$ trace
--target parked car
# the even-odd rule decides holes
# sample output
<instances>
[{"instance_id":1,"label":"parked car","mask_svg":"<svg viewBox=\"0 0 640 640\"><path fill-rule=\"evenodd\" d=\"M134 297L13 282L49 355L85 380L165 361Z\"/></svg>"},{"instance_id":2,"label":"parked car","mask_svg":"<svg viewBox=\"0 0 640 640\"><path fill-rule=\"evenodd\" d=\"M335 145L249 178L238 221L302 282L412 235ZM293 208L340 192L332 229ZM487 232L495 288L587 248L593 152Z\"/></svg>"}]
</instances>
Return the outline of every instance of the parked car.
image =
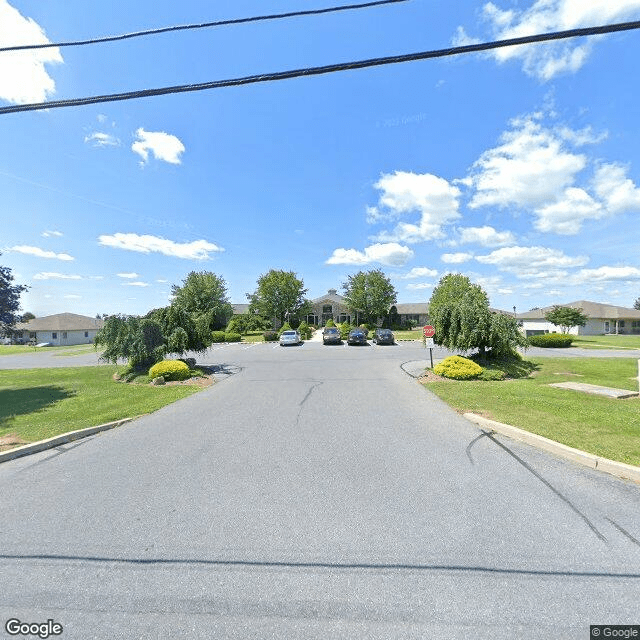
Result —
<instances>
[{"instance_id":1,"label":"parked car","mask_svg":"<svg viewBox=\"0 0 640 640\"><path fill-rule=\"evenodd\" d=\"M379 328L375 330L372 340L375 343L379 345L382 344L389 344L391 345L395 344L395 338L393 332L389 329L383 329Z\"/></svg>"},{"instance_id":2,"label":"parked car","mask_svg":"<svg viewBox=\"0 0 640 640\"><path fill-rule=\"evenodd\" d=\"M297 330L287 330L281 334L279 342L280 346L293 345L297 345L302 344L302 340L300 335Z\"/></svg>"},{"instance_id":3,"label":"parked car","mask_svg":"<svg viewBox=\"0 0 640 640\"><path fill-rule=\"evenodd\" d=\"M339 327L325 327L322 332L322 337L324 345L331 343L338 344L342 343L341 333Z\"/></svg>"},{"instance_id":4,"label":"parked car","mask_svg":"<svg viewBox=\"0 0 640 640\"><path fill-rule=\"evenodd\" d=\"M359 328L355 328L350 331L348 337L347 341L348 345L352 345L361 344L367 345L367 332Z\"/></svg>"}]
</instances>

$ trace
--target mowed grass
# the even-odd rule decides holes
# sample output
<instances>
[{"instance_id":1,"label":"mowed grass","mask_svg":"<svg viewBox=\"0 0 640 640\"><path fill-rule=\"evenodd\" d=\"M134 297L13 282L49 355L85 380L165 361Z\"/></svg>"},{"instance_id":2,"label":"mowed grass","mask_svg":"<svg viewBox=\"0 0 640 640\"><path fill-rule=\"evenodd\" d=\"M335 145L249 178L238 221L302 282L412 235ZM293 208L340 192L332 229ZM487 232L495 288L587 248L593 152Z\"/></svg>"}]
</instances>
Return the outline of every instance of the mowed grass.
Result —
<instances>
[{"instance_id":1,"label":"mowed grass","mask_svg":"<svg viewBox=\"0 0 640 640\"><path fill-rule=\"evenodd\" d=\"M112 377L117 368L110 366L95 366L52 369L0 370L0 436L14 434L27 442L32 442L75 430L152 412L170 403L199 391L200 387L187 385L165 386L153 386L146 384L130 384L114 382Z\"/></svg>"},{"instance_id":2,"label":"mowed grass","mask_svg":"<svg viewBox=\"0 0 640 640\"><path fill-rule=\"evenodd\" d=\"M497 382L470 381L430 382L424 385L460 412L473 412L494 420L521 428L564 444L596 455L634 465L640 465L640 401L637 397L628 399L613 399L547 386L556 382L573 381L638 391L637 360L630 358L530 358L534 372L528 377Z\"/></svg>"},{"instance_id":3,"label":"mowed grass","mask_svg":"<svg viewBox=\"0 0 640 640\"><path fill-rule=\"evenodd\" d=\"M62 356L76 355L94 352L95 348L93 344L83 344L81 345L58 346L44 347L35 347L28 345L0 345L0 356L23 354L35 354L47 352Z\"/></svg>"},{"instance_id":4,"label":"mowed grass","mask_svg":"<svg viewBox=\"0 0 640 640\"><path fill-rule=\"evenodd\" d=\"M581 348L602 349L640 349L640 335L603 335L599 336L575 336L573 340L572 346Z\"/></svg>"}]
</instances>

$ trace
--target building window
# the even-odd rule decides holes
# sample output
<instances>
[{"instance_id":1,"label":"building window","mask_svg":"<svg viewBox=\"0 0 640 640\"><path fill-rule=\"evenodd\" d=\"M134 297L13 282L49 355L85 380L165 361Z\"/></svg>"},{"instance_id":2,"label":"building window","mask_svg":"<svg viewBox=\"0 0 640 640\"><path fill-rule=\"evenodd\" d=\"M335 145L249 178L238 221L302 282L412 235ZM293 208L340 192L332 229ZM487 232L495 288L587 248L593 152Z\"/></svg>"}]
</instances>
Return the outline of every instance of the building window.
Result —
<instances>
[{"instance_id":1,"label":"building window","mask_svg":"<svg viewBox=\"0 0 640 640\"><path fill-rule=\"evenodd\" d=\"M84 333L84 337L87 338L89 337L89 335L88 331L85 331Z\"/></svg>"},{"instance_id":2,"label":"building window","mask_svg":"<svg viewBox=\"0 0 640 640\"><path fill-rule=\"evenodd\" d=\"M62 334L62 338L65 339L67 339L67 332L63 332Z\"/></svg>"},{"instance_id":3,"label":"building window","mask_svg":"<svg viewBox=\"0 0 640 640\"><path fill-rule=\"evenodd\" d=\"M624 328L625 326L625 321L623 320L619 320L618 325L620 328Z\"/></svg>"},{"instance_id":4,"label":"building window","mask_svg":"<svg viewBox=\"0 0 640 640\"><path fill-rule=\"evenodd\" d=\"M324 305L323 308L323 314L332 314L332 306L330 305Z\"/></svg>"},{"instance_id":5,"label":"building window","mask_svg":"<svg viewBox=\"0 0 640 640\"><path fill-rule=\"evenodd\" d=\"M52 334L52 339L57 339L57 334L58 333L54 332Z\"/></svg>"},{"instance_id":6,"label":"building window","mask_svg":"<svg viewBox=\"0 0 640 640\"><path fill-rule=\"evenodd\" d=\"M34 332L30 332L29 336L31 340L32 339L36 339L36 333Z\"/></svg>"}]
</instances>

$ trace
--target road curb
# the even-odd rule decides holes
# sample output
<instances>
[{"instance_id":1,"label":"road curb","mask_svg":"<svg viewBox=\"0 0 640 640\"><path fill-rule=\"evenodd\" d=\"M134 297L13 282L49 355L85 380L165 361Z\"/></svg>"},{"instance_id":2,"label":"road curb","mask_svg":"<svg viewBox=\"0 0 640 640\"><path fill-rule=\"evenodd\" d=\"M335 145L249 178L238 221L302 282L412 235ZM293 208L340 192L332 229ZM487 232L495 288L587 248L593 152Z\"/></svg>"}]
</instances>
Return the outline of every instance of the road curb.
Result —
<instances>
[{"instance_id":1,"label":"road curb","mask_svg":"<svg viewBox=\"0 0 640 640\"><path fill-rule=\"evenodd\" d=\"M472 413L466 413L462 415L468 420L478 425L486 427L494 431L528 444L589 468L600 471L640 484L640 467L630 465L600 457L562 444L539 435L528 432L513 426L497 422Z\"/></svg>"},{"instance_id":2,"label":"road curb","mask_svg":"<svg viewBox=\"0 0 640 640\"><path fill-rule=\"evenodd\" d=\"M76 440L93 435L102 431L109 430L136 419L136 417L131 417L96 426L69 432L49 439L43 440L18 447L0 453L0 463L49 449Z\"/></svg>"}]
</instances>

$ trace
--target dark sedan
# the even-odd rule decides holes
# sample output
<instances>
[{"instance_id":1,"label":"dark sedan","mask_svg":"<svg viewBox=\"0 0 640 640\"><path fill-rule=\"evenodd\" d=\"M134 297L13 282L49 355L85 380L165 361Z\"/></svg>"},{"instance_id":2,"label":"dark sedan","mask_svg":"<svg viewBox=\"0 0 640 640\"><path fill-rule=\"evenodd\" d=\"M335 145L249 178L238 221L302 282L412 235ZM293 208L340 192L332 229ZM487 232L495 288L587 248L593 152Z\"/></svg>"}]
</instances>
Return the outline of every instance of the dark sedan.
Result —
<instances>
[{"instance_id":1,"label":"dark sedan","mask_svg":"<svg viewBox=\"0 0 640 640\"><path fill-rule=\"evenodd\" d=\"M393 332L389 329L376 329L373 336L372 341L378 345L382 344L393 345L395 344L395 338Z\"/></svg>"},{"instance_id":2,"label":"dark sedan","mask_svg":"<svg viewBox=\"0 0 640 640\"><path fill-rule=\"evenodd\" d=\"M335 327L325 327L322 332L323 344L325 345L330 343L339 344L342 342L341 335L339 328Z\"/></svg>"},{"instance_id":3,"label":"dark sedan","mask_svg":"<svg viewBox=\"0 0 640 640\"><path fill-rule=\"evenodd\" d=\"M361 329L357 328L350 331L347 341L348 345L353 345L362 344L367 345L367 332Z\"/></svg>"}]
</instances>

